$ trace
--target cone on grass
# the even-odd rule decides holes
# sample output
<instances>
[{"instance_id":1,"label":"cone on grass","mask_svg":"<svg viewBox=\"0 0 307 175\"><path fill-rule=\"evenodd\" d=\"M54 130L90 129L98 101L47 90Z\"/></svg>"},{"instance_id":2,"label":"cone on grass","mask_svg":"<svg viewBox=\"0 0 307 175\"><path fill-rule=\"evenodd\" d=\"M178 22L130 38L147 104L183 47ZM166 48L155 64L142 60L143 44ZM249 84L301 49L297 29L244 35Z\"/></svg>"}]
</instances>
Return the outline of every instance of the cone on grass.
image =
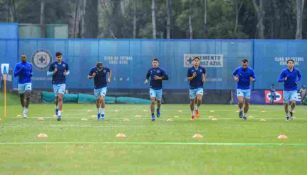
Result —
<instances>
[{"instance_id":1,"label":"cone on grass","mask_svg":"<svg viewBox=\"0 0 307 175\"><path fill-rule=\"evenodd\" d=\"M284 134L280 134L277 138L280 140L284 140L289 139L287 138L289 137Z\"/></svg>"},{"instance_id":2,"label":"cone on grass","mask_svg":"<svg viewBox=\"0 0 307 175\"><path fill-rule=\"evenodd\" d=\"M203 137L201 134L197 133L193 135L193 138L196 139L202 139Z\"/></svg>"},{"instance_id":3,"label":"cone on grass","mask_svg":"<svg viewBox=\"0 0 307 175\"><path fill-rule=\"evenodd\" d=\"M49 136L45 133L39 133L37 136L38 139L47 139L48 137Z\"/></svg>"},{"instance_id":4,"label":"cone on grass","mask_svg":"<svg viewBox=\"0 0 307 175\"><path fill-rule=\"evenodd\" d=\"M118 138L126 138L127 137L126 134L123 133L119 133L115 136Z\"/></svg>"}]
</instances>

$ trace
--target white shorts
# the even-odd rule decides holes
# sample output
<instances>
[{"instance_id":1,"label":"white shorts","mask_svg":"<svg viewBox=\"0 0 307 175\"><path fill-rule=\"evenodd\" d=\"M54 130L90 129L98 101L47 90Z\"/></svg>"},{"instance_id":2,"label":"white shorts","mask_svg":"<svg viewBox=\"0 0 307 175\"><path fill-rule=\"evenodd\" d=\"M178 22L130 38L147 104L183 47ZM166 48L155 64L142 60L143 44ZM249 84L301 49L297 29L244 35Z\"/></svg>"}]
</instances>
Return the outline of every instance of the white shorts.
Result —
<instances>
[{"instance_id":1,"label":"white shorts","mask_svg":"<svg viewBox=\"0 0 307 175\"><path fill-rule=\"evenodd\" d=\"M161 101L163 92L162 89L157 90L150 88L149 94L150 92L150 98L155 98L160 101Z\"/></svg>"},{"instance_id":2,"label":"white shorts","mask_svg":"<svg viewBox=\"0 0 307 175\"><path fill-rule=\"evenodd\" d=\"M94 94L96 98L103 97L105 97L107 92L107 87L102 87L104 88L94 89Z\"/></svg>"},{"instance_id":3,"label":"white shorts","mask_svg":"<svg viewBox=\"0 0 307 175\"><path fill-rule=\"evenodd\" d=\"M291 101L297 101L298 99L298 94L296 90L292 91L283 91L283 95L284 103L289 103Z\"/></svg>"},{"instance_id":4,"label":"white shorts","mask_svg":"<svg viewBox=\"0 0 307 175\"><path fill-rule=\"evenodd\" d=\"M66 88L66 84L53 84L53 88L55 96L57 96L59 94L63 94L64 96Z\"/></svg>"},{"instance_id":5,"label":"white shorts","mask_svg":"<svg viewBox=\"0 0 307 175\"><path fill-rule=\"evenodd\" d=\"M21 94L25 93L25 91L32 91L32 83L26 83L22 84L18 84L18 93Z\"/></svg>"},{"instance_id":6,"label":"white shorts","mask_svg":"<svg viewBox=\"0 0 307 175\"><path fill-rule=\"evenodd\" d=\"M189 96L191 100L195 99L197 95L203 95L203 88L198 88L194 89L189 89Z\"/></svg>"}]
</instances>

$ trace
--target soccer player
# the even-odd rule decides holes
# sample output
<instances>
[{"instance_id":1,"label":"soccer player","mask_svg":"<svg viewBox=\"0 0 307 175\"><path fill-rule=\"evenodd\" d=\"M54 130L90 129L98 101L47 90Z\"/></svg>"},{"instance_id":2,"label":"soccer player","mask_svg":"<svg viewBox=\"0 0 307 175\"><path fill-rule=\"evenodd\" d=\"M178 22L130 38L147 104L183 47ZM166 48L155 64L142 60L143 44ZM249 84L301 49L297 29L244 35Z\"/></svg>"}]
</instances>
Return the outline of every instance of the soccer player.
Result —
<instances>
[{"instance_id":1,"label":"soccer player","mask_svg":"<svg viewBox=\"0 0 307 175\"><path fill-rule=\"evenodd\" d=\"M52 76L52 80L53 88L55 96L55 104L56 106L55 113L57 117L57 121L61 121L62 111L63 101L63 97L65 93L66 87L66 76L70 75L68 74L70 73L68 64L63 61L62 53L60 52L56 52L56 58L57 60L50 65L49 70L47 73L47 75Z\"/></svg>"},{"instance_id":2,"label":"soccer player","mask_svg":"<svg viewBox=\"0 0 307 175\"><path fill-rule=\"evenodd\" d=\"M190 104L190 108L192 115L192 120L195 120L195 118L199 118L200 114L199 112L199 108L202 102L203 92L203 85L206 80L206 70L204 67L200 66L200 58L198 57L194 57L193 60L193 65L192 67L188 69L187 76L189 83L190 88L189 90Z\"/></svg>"},{"instance_id":3,"label":"soccer player","mask_svg":"<svg viewBox=\"0 0 307 175\"><path fill-rule=\"evenodd\" d=\"M288 61L287 59L287 68L283 69L279 77L278 82L283 82L284 84L284 89L283 93L284 99L284 108L286 115L286 120L288 121L293 119L293 112L295 108L296 102L297 98L298 100L297 88L297 84L301 79L301 74L299 70L294 67L295 63L293 59L289 59ZM289 108L289 104L290 106L290 111Z\"/></svg>"},{"instance_id":4,"label":"soccer player","mask_svg":"<svg viewBox=\"0 0 307 175\"><path fill-rule=\"evenodd\" d=\"M32 87L31 79L32 75L32 64L28 62L27 63L27 59L26 55L21 55L21 62L17 63L14 69L14 77L18 77L18 90L20 98L21 105L23 109L23 117L26 118L28 117L28 111L30 100L31 93Z\"/></svg>"},{"instance_id":5,"label":"soccer player","mask_svg":"<svg viewBox=\"0 0 307 175\"><path fill-rule=\"evenodd\" d=\"M89 79L94 79L94 95L95 95L97 99L96 98L97 115L97 119L98 121L101 117L101 120L104 120L105 112L105 98L107 91L107 83L111 81L111 76L112 74L110 69L106 67L105 68L101 62L96 63L96 67L92 68L89 73L88 76Z\"/></svg>"},{"instance_id":6,"label":"soccer player","mask_svg":"<svg viewBox=\"0 0 307 175\"><path fill-rule=\"evenodd\" d=\"M273 83L270 90L270 103L273 104L274 104L274 102L276 98L276 91L275 86Z\"/></svg>"},{"instance_id":7,"label":"soccer player","mask_svg":"<svg viewBox=\"0 0 307 175\"><path fill-rule=\"evenodd\" d=\"M249 105L251 93L250 82L256 81L255 80L255 74L252 68L248 67L248 61L247 59L243 59L242 62L242 66L237 68L233 73L233 77L234 79L237 83L237 95L239 111L239 117L243 119L243 120L247 120L247 113L249 109Z\"/></svg>"},{"instance_id":8,"label":"soccer player","mask_svg":"<svg viewBox=\"0 0 307 175\"><path fill-rule=\"evenodd\" d=\"M144 83L147 84L150 80L150 88L149 90L151 102L150 106L151 112L151 120L154 121L155 121L155 113L154 115L155 109L155 102L157 102L157 106L156 113L157 117L159 118L161 114L160 112L162 96L163 91L162 90L162 81L164 80L168 80L168 76L164 70L159 67L159 60L158 58L154 58L152 61L152 68L149 69L146 75L146 78Z\"/></svg>"}]
</instances>

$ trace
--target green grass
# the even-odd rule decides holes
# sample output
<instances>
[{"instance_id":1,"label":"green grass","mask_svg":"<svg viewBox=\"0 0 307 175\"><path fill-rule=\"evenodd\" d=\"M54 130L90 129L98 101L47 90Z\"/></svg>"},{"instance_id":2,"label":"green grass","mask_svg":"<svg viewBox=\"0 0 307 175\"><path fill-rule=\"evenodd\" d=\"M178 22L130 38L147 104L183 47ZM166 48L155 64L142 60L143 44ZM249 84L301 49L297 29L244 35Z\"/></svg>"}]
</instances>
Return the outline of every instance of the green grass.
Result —
<instances>
[{"instance_id":1,"label":"green grass","mask_svg":"<svg viewBox=\"0 0 307 175\"><path fill-rule=\"evenodd\" d=\"M169 174L173 175L200 174L245 174L249 175L270 174L299 174L307 174L306 162L307 158L307 106L298 106L296 112L297 119L289 122L285 121L281 106L265 106L255 105L251 106L250 117L248 121L239 120L235 105L201 105L201 112L202 116L199 120L191 121L188 105L162 105L162 117L155 122L151 123L147 105L108 105L105 122L98 122L95 117L96 111L94 105L64 104L63 121L57 122L53 115L53 105L30 105L30 118L24 119L19 116L21 109L17 104L8 106L9 116L0 122L0 174L64 174L126 174L147 174ZM35 138L39 132L48 134L48 138L43 140ZM278 134L286 134L289 139L282 141L277 139ZM202 139L196 140L191 137L197 132L203 135ZM117 133L125 133L128 138L120 139L115 137ZM217 120L210 120L208 116L214 116ZM44 121L39 121L38 117L43 117ZM1 114L4 109L0 107ZM267 121L259 121L263 118Z\"/></svg>"}]
</instances>

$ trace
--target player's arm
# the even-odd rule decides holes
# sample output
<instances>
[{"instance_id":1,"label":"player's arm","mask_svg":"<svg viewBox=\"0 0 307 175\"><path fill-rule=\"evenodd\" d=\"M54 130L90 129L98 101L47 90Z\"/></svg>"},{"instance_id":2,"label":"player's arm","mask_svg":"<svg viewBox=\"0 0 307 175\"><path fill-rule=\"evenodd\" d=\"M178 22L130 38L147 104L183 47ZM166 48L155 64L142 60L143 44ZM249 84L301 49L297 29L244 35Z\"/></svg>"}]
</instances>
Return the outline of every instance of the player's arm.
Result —
<instances>
[{"instance_id":1,"label":"player's arm","mask_svg":"<svg viewBox=\"0 0 307 175\"><path fill-rule=\"evenodd\" d=\"M47 72L47 76L51 76L55 74L57 72L57 68L54 68L54 67L53 63L51 66L50 64L49 70Z\"/></svg>"},{"instance_id":2,"label":"player's arm","mask_svg":"<svg viewBox=\"0 0 307 175\"><path fill-rule=\"evenodd\" d=\"M64 76L66 76L70 74L70 72L68 64L67 63L64 71Z\"/></svg>"},{"instance_id":3,"label":"player's arm","mask_svg":"<svg viewBox=\"0 0 307 175\"><path fill-rule=\"evenodd\" d=\"M197 75L195 71L193 74L188 70L187 77L189 81L193 80Z\"/></svg>"},{"instance_id":4,"label":"player's arm","mask_svg":"<svg viewBox=\"0 0 307 175\"><path fill-rule=\"evenodd\" d=\"M287 80L287 78L284 72L284 70L280 75L278 81L279 82L283 82Z\"/></svg>"},{"instance_id":5,"label":"player's arm","mask_svg":"<svg viewBox=\"0 0 307 175\"><path fill-rule=\"evenodd\" d=\"M250 77L250 81L256 81L256 79L254 71L252 71L252 73Z\"/></svg>"},{"instance_id":6,"label":"player's arm","mask_svg":"<svg viewBox=\"0 0 307 175\"><path fill-rule=\"evenodd\" d=\"M147 84L149 80L150 75L150 71L149 69L146 75L144 83Z\"/></svg>"},{"instance_id":7,"label":"player's arm","mask_svg":"<svg viewBox=\"0 0 307 175\"><path fill-rule=\"evenodd\" d=\"M298 76L296 82L299 82L301 79L301 74L299 70L298 72Z\"/></svg>"},{"instance_id":8,"label":"player's arm","mask_svg":"<svg viewBox=\"0 0 307 175\"><path fill-rule=\"evenodd\" d=\"M164 71L163 69L161 72L162 75L160 76L155 76L154 79L157 80L168 80L168 76Z\"/></svg>"},{"instance_id":9,"label":"player's arm","mask_svg":"<svg viewBox=\"0 0 307 175\"><path fill-rule=\"evenodd\" d=\"M95 77L96 76L96 72L92 69L91 69L88 75L88 79L91 79Z\"/></svg>"},{"instance_id":10,"label":"player's arm","mask_svg":"<svg viewBox=\"0 0 307 175\"><path fill-rule=\"evenodd\" d=\"M22 70L24 68L18 64L17 64L14 69L14 77L20 76L19 75Z\"/></svg>"},{"instance_id":11,"label":"player's arm","mask_svg":"<svg viewBox=\"0 0 307 175\"><path fill-rule=\"evenodd\" d=\"M239 81L238 70L237 68L233 73L233 77L234 81Z\"/></svg>"},{"instance_id":12,"label":"player's arm","mask_svg":"<svg viewBox=\"0 0 307 175\"><path fill-rule=\"evenodd\" d=\"M32 65L31 63L30 65L30 76L32 77L33 76Z\"/></svg>"},{"instance_id":13,"label":"player's arm","mask_svg":"<svg viewBox=\"0 0 307 175\"><path fill-rule=\"evenodd\" d=\"M111 81L112 73L112 72L109 68L108 70L108 80L106 81L110 82Z\"/></svg>"},{"instance_id":14,"label":"player's arm","mask_svg":"<svg viewBox=\"0 0 307 175\"><path fill-rule=\"evenodd\" d=\"M202 78L202 82L205 82L206 80L206 70L207 69L203 68Z\"/></svg>"}]
</instances>

